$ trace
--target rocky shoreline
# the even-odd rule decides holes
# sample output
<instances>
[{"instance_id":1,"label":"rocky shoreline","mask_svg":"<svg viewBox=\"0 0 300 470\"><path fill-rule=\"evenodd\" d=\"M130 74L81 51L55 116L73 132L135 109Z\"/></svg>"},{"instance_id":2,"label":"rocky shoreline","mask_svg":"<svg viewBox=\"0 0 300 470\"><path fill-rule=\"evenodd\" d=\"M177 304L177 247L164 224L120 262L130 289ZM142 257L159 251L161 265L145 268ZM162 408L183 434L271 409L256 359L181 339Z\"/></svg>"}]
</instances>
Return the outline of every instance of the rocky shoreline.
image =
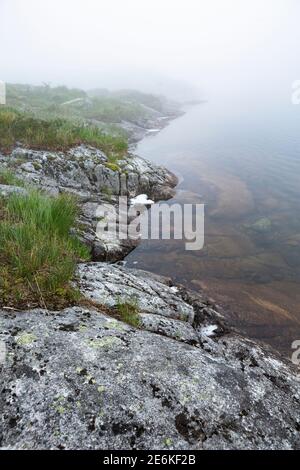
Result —
<instances>
[{"instance_id":1,"label":"rocky shoreline","mask_svg":"<svg viewBox=\"0 0 300 470\"><path fill-rule=\"evenodd\" d=\"M93 262L79 265L74 281L86 303L55 312L42 309L23 311L1 310L0 315L1 328L0 337L6 348L6 358L0 365L1 384L0 405L2 412L0 428L0 449L283 449L300 449L300 378L296 368L268 347L249 340L227 325L225 312L204 295L173 284L172 280L139 270L127 269L115 262L121 260L139 241L133 240L122 242L111 238L110 234L100 240L96 237L97 207L104 204L116 205L118 195L125 195L131 198L143 193L156 200L171 198L177 182L176 177L166 170L134 155L118 161L113 167L102 152L91 147L80 146L65 152L34 151L17 147L10 156L0 155L0 168L11 168L19 178L54 195L65 191L77 196L81 209L79 236L92 250ZM140 327L136 328L120 321L109 314L119 300L134 298L139 308ZM1 196L26 189L6 185L0 187Z\"/></svg>"},{"instance_id":2,"label":"rocky shoreline","mask_svg":"<svg viewBox=\"0 0 300 470\"><path fill-rule=\"evenodd\" d=\"M131 149L134 149L137 143L147 136L157 133L169 124L169 122L181 116L185 113L180 105L176 103L168 102L168 101L164 103L163 110L160 112L151 108L152 117L138 120L134 122L124 121L121 122L120 126L125 132L129 134L129 141Z\"/></svg>"},{"instance_id":3,"label":"rocky shoreline","mask_svg":"<svg viewBox=\"0 0 300 470\"><path fill-rule=\"evenodd\" d=\"M0 167L14 172L15 176L25 183L43 190L53 195L61 193L70 193L77 198L80 208L80 238L91 248L93 260L114 262L122 259L137 245L138 240L131 239L119 240L109 232L105 232L100 240L96 235L96 230L100 217L97 210L100 206L109 210L112 205L118 213L118 196L126 196L130 200L143 192L156 201L170 198L174 193L174 189L177 184L177 177L162 167L159 167L146 160L131 154L111 165L105 154L99 150L88 146L82 145L64 152L36 151L18 147L8 156L0 155ZM0 195L8 194L14 191L25 191L17 187L0 185Z\"/></svg>"}]
</instances>

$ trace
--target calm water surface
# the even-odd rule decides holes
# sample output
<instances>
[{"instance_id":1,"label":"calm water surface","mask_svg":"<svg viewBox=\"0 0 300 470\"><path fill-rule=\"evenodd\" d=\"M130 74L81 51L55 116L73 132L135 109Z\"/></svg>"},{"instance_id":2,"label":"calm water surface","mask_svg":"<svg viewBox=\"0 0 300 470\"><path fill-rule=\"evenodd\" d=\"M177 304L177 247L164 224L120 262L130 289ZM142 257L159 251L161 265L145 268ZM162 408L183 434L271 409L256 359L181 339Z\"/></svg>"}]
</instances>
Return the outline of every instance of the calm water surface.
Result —
<instances>
[{"instance_id":1,"label":"calm water surface","mask_svg":"<svg viewBox=\"0 0 300 470\"><path fill-rule=\"evenodd\" d=\"M127 257L128 265L170 276L193 289L204 289L219 303L228 308L228 316L230 321L251 336L268 342L287 355L291 355L291 341L300 338L300 223L299 211L300 191L300 106L293 106L288 102L265 105L213 102L190 107L185 115L172 122L160 133L147 137L139 143L136 153L170 169L181 178L174 202L205 202L205 245L202 251L185 251L184 242L175 240L145 241Z\"/></svg>"}]
</instances>

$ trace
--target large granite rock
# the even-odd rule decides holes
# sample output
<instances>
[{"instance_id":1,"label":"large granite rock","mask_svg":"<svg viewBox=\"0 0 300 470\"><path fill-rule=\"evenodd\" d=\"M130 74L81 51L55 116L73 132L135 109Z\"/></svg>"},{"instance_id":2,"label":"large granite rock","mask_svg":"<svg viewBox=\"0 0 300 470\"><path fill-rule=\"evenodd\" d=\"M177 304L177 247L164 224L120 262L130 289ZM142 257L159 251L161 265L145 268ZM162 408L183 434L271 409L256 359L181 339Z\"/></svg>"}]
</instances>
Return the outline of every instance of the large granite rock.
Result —
<instances>
[{"instance_id":1,"label":"large granite rock","mask_svg":"<svg viewBox=\"0 0 300 470\"><path fill-rule=\"evenodd\" d=\"M104 261L116 261L121 259L133 249L140 240L132 238L120 239L111 231L102 233L101 237L97 236L97 226L101 218L99 214L99 206L111 204L118 212L118 196L127 196L129 205L131 198L144 193L155 200L170 198L174 193L174 188L177 183L177 178L165 169L135 155L129 155L113 164L109 162L107 156L99 150L89 146L81 145L64 152L37 151L23 148L17 148L8 156L0 155L0 168L9 168L21 179L26 183L36 186L54 195L64 192L74 194L78 199L81 209L81 214L79 222L80 229L79 234L83 241L91 247L93 259ZM8 190L0 186L1 193L6 194Z\"/></svg>"},{"instance_id":2,"label":"large granite rock","mask_svg":"<svg viewBox=\"0 0 300 470\"><path fill-rule=\"evenodd\" d=\"M226 327L222 314L215 305L198 295L172 285L170 280L139 271L95 263L78 267L78 284L90 303L89 307L77 306L56 313L40 310L24 312L0 311L2 349L5 344L6 357L1 356L0 373L1 386L0 401L1 414L0 435L1 448L12 449L279 449L300 449L300 380L295 369L269 349L246 339ZM137 329L113 318L107 314L114 306L116 296L129 296L136 295L142 316L147 318L144 328Z\"/></svg>"},{"instance_id":3,"label":"large granite rock","mask_svg":"<svg viewBox=\"0 0 300 470\"><path fill-rule=\"evenodd\" d=\"M135 155L128 155L113 164L110 163L106 155L98 149L85 145L81 145L64 152L44 151L32 150L18 147L8 156L0 156L0 166L13 169L15 174L28 183L32 183L55 194L64 191L69 191L77 195L82 202L110 193L114 195L123 195L132 197L145 192L151 197L157 199L174 195L172 189L177 183L176 177L167 170Z\"/></svg>"},{"instance_id":4,"label":"large granite rock","mask_svg":"<svg viewBox=\"0 0 300 470\"><path fill-rule=\"evenodd\" d=\"M76 285L84 297L96 303L106 307L113 308L120 302L133 302L138 306L142 328L191 344L195 344L205 340L207 336L221 336L227 329L224 323L224 316L212 302L199 293L191 292L180 286L175 286L170 278L165 277L141 270L129 269L117 264L111 265L104 263L89 263L78 265L76 280Z\"/></svg>"}]
</instances>

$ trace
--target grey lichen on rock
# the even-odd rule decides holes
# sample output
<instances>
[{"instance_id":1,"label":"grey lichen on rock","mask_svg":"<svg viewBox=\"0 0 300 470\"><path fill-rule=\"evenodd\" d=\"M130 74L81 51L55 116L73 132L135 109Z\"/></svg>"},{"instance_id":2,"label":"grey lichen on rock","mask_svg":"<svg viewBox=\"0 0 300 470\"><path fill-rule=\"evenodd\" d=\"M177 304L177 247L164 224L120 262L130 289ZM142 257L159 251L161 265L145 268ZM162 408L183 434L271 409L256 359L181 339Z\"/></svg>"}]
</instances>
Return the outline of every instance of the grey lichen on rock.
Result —
<instances>
[{"instance_id":1,"label":"grey lichen on rock","mask_svg":"<svg viewBox=\"0 0 300 470\"><path fill-rule=\"evenodd\" d=\"M89 263L85 264L79 264L77 272L77 285L85 297L111 307L115 306L119 299L124 299L133 298L137 299L138 306L140 313L157 314L165 317L169 317L179 320L187 321L192 324L194 319L194 311L191 305L189 305L178 296L172 287L162 283L163 278L157 278L145 272L132 269L127 269L118 265L109 265L105 263Z\"/></svg>"},{"instance_id":2,"label":"grey lichen on rock","mask_svg":"<svg viewBox=\"0 0 300 470\"><path fill-rule=\"evenodd\" d=\"M18 186L6 185L0 184L0 197L7 197L11 195L12 194L26 194L26 189Z\"/></svg>"},{"instance_id":3,"label":"grey lichen on rock","mask_svg":"<svg viewBox=\"0 0 300 470\"><path fill-rule=\"evenodd\" d=\"M160 331L155 332L129 326L109 317L98 309L74 307L59 312L35 311L8 313L1 311L2 328L0 338L4 341L8 352L6 362L0 365L1 392L0 403L2 414L0 430L2 448L11 449L154 449L299 449L300 401L299 377L293 367L267 349L245 339L232 331L197 341L197 321L194 325L195 344L188 336L184 338L165 337ZM24 340L32 345L24 351ZM178 301L182 302L182 295L178 292ZM168 322L171 317L162 317Z\"/></svg>"}]
</instances>

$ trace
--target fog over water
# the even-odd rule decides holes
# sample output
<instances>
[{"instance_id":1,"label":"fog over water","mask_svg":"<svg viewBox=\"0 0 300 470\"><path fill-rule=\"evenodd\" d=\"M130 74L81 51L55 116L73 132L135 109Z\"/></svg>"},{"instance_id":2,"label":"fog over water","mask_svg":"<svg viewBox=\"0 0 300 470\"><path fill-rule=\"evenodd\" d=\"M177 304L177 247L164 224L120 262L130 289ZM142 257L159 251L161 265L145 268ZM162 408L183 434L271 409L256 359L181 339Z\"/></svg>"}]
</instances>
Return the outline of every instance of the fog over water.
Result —
<instances>
[{"instance_id":1,"label":"fog over water","mask_svg":"<svg viewBox=\"0 0 300 470\"><path fill-rule=\"evenodd\" d=\"M43 82L88 88L98 87L119 88L135 88L168 93L180 97L186 92L187 97L197 93L210 99L241 98L272 99L274 93L288 94L293 80L300 76L299 65L300 34L298 24L300 4L297 0L205 0L151 0L112 0L108 1L98 0L0 0L0 7L0 79L11 82L25 82L37 84Z\"/></svg>"}]
</instances>

